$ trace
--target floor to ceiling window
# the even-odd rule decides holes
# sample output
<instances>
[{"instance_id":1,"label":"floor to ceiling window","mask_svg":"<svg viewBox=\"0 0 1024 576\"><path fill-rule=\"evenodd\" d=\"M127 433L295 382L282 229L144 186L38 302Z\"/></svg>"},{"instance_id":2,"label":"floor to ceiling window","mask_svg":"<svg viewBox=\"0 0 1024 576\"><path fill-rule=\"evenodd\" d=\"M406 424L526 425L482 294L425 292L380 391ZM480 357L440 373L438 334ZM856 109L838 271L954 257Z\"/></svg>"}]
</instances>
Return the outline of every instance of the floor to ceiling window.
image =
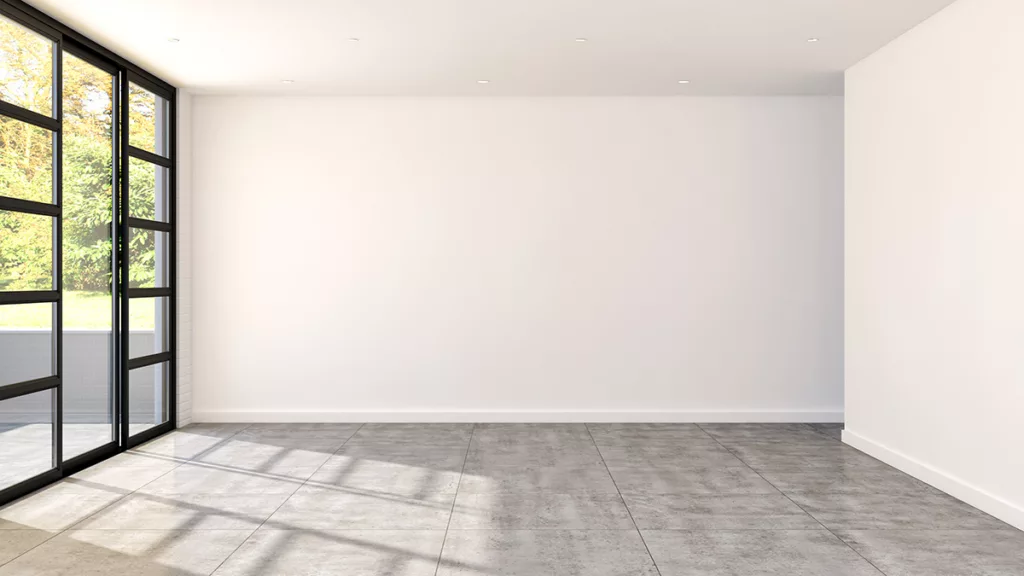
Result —
<instances>
[{"instance_id":1,"label":"floor to ceiling window","mask_svg":"<svg viewBox=\"0 0 1024 576\"><path fill-rule=\"evenodd\" d=\"M0 504L24 493L173 428L174 414L174 176L173 141L174 88L19 1L0 0Z\"/></svg>"}]
</instances>

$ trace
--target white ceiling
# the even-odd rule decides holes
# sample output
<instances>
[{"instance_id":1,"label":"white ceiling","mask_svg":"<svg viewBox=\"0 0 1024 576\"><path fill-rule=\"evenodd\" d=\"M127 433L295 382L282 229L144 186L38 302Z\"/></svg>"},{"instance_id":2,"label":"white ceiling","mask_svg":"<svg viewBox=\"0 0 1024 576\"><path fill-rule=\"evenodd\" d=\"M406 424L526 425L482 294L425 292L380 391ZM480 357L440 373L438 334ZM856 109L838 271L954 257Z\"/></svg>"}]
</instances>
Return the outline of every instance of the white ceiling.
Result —
<instances>
[{"instance_id":1,"label":"white ceiling","mask_svg":"<svg viewBox=\"0 0 1024 576\"><path fill-rule=\"evenodd\" d=\"M705 95L842 94L842 71L954 0L32 0L32 4L180 86L207 93L277 93L371 95Z\"/></svg>"}]
</instances>

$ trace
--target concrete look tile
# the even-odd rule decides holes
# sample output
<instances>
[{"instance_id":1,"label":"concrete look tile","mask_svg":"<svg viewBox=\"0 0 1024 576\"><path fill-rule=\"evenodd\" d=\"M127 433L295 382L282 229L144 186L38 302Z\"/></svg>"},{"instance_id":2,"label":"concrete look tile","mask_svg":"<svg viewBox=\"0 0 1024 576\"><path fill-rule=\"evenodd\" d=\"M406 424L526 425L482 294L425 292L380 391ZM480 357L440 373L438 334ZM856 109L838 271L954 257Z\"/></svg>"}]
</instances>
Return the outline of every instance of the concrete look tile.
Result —
<instances>
[{"instance_id":1,"label":"concrete look tile","mask_svg":"<svg viewBox=\"0 0 1024 576\"><path fill-rule=\"evenodd\" d=\"M398 531L377 530L361 531L319 530L315 531L284 531L263 528L257 531L215 572L215 576L323 576L327 575L360 576L434 576L445 534L445 530L429 531L402 530Z\"/></svg>"},{"instance_id":2,"label":"concrete look tile","mask_svg":"<svg viewBox=\"0 0 1024 576\"><path fill-rule=\"evenodd\" d=\"M887 469L887 465L853 448L826 438L810 442L736 442L728 445L729 450L745 463L757 470L768 470L774 468L816 468L865 470L870 469Z\"/></svg>"},{"instance_id":3,"label":"concrete look tile","mask_svg":"<svg viewBox=\"0 0 1024 576\"><path fill-rule=\"evenodd\" d=\"M431 494L419 499L409 498L380 492L356 491L307 485L302 487L283 504L267 522L267 528L286 529L315 530L321 529L444 530L448 525L455 494Z\"/></svg>"},{"instance_id":4,"label":"concrete look tile","mask_svg":"<svg viewBox=\"0 0 1024 576\"><path fill-rule=\"evenodd\" d=\"M464 447L468 446L473 430L474 424L400 424L373 423L364 425L350 440L350 444L357 445L369 442L382 442L405 443L424 445L456 444Z\"/></svg>"},{"instance_id":5,"label":"concrete look tile","mask_svg":"<svg viewBox=\"0 0 1024 576\"><path fill-rule=\"evenodd\" d=\"M521 493L544 492L567 493L604 493L617 494L618 491L606 467L598 463L583 465L539 466L526 467L522 466L484 466L467 463L459 488L459 493Z\"/></svg>"},{"instance_id":6,"label":"concrete look tile","mask_svg":"<svg viewBox=\"0 0 1024 576\"><path fill-rule=\"evenodd\" d=\"M844 428L844 424L838 423L828 423L824 424L808 424L812 429L821 434L840 441L842 440L842 432Z\"/></svg>"},{"instance_id":7,"label":"concrete look tile","mask_svg":"<svg viewBox=\"0 0 1024 576\"><path fill-rule=\"evenodd\" d=\"M44 542L55 535L54 533L42 530L22 529L12 529L10 530L0 530L0 566L10 561Z\"/></svg>"},{"instance_id":8,"label":"concrete look tile","mask_svg":"<svg viewBox=\"0 0 1024 576\"><path fill-rule=\"evenodd\" d=\"M130 452L135 453L169 457L179 459L191 459L222 443L243 429L248 425L212 424L193 424L182 429L176 430L134 448Z\"/></svg>"},{"instance_id":9,"label":"concrete look tile","mask_svg":"<svg viewBox=\"0 0 1024 576\"><path fill-rule=\"evenodd\" d=\"M786 492L861 493L883 493L894 494L928 492L935 492L934 488L910 476L895 469L886 467L867 467L845 466L833 468L817 466L770 466L759 469L759 473L781 491Z\"/></svg>"},{"instance_id":10,"label":"concrete look tile","mask_svg":"<svg viewBox=\"0 0 1024 576\"><path fill-rule=\"evenodd\" d=\"M222 530L204 531L159 531L155 530L131 531L86 530L64 532L0 568L0 576L104 576L115 575L150 576L194 576L198 574L209 574L237 548L251 532Z\"/></svg>"},{"instance_id":11,"label":"concrete look tile","mask_svg":"<svg viewBox=\"0 0 1024 576\"><path fill-rule=\"evenodd\" d=\"M788 530L699 531L676 531L642 530L643 537L659 569L662 576L862 576L882 576L875 568L827 530Z\"/></svg>"},{"instance_id":12,"label":"concrete look tile","mask_svg":"<svg viewBox=\"0 0 1024 576\"><path fill-rule=\"evenodd\" d=\"M608 469L621 492L635 492L653 494L776 494L780 492L756 472L747 467L724 467L684 468L669 466L659 467L616 467Z\"/></svg>"},{"instance_id":13,"label":"concrete look tile","mask_svg":"<svg viewBox=\"0 0 1024 576\"><path fill-rule=\"evenodd\" d=\"M181 461L169 458L137 453L122 453L73 475L73 479L91 485L102 486L120 490L133 491L156 479L181 465Z\"/></svg>"},{"instance_id":14,"label":"concrete look tile","mask_svg":"<svg viewBox=\"0 0 1024 576\"><path fill-rule=\"evenodd\" d=\"M34 529L52 531L64 530L124 497L128 491L113 488L92 486L69 479L55 484L14 502L0 509L0 530L9 529Z\"/></svg>"},{"instance_id":15,"label":"concrete look tile","mask_svg":"<svg viewBox=\"0 0 1024 576\"><path fill-rule=\"evenodd\" d=\"M697 444L670 446L615 446L601 447L600 452L606 465L610 468L639 467L715 468L726 467L746 467L746 465L727 450L717 444Z\"/></svg>"},{"instance_id":16,"label":"concrete look tile","mask_svg":"<svg viewBox=\"0 0 1024 576\"><path fill-rule=\"evenodd\" d=\"M568 575L605 576L657 576L657 571L636 529L576 531L554 530L449 530L436 576L564 576Z\"/></svg>"},{"instance_id":17,"label":"concrete look tile","mask_svg":"<svg viewBox=\"0 0 1024 576\"><path fill-rule=\"evenodd\" d=\"M601 455L591 441L585 446L565 448L566 447L522 444L499 446L478 447L470 450L467 457L467 466L479 467L498 466L518 466L526 468L569 466L578 467L593 465L603 465Z\"/></svg>"},{"instance_id":18,"label":"concrete look tile","mask_svg":"<svg viewBox=\"0 0 1024 576\"><path fill-rule=\"evenodd\" d=\"M193 494L152 495L136 493L128 496L76 525L74 529L133 530L208 530L221 529L236 530L256 530L288 498L289 494Z\"/></svg>"},{"instance_id":19,"label":"concrete look tile","mask_svg":"<svg viewBox=\"0 0 1024 576\"><path fill-rule=\"evenodd\" d=\"M559 447L565 449L584 447L593 448L593 440L585 424L482 424L477 426L473 434L473 448L480 448L527 445L542 447Z\"/></svg>"},{"instance_id":20,"label":"concrete look tile","mask_svg":"<svg viewBox=\"0 0 1024 576\"><path fill-rule=\"evenodd\" d=\"M886 531L839 531L837 535L889 576L963 576L967 575L1002 576L1018 576L1024 573L1024 532L1016 530L982 531L957 530L937 531L890 530Z\"/></svg>"},{"instance_id":21,"label":"concrete look tile","mask_svg":"<svg viewBox=\"0 0 1024 576\"><path fill-rule=\"evenodd\" d=\"M193 461L221 468L284 477L300 480L307 480L340 446L341 441L311 438L295 443L288 442L282 443L279 439L235 436L226 442L207 451Z\"/></svg>"},{"instance_id":22,"label":"concrete look tile","mask_svg":"<svg viewBox=\"0 0 1024 576\"><path fill-rule=\"evenodd\" d=\"M805 424L773 424L751 423L749 424L700 424L702 429L717 440L729 446L734 442L753 441L767 443L818 442L824 443L831 438L824 438L815 430Z\"/></svg>"},{"instance_id":23,"label":"concrete look tile","mask_svg":"<svg viewBox=\"0 0 1024 576\"><path fill-rule=\"evenodd\" d=\"M227 469L205 464L186 463L139 489L138 492L148 494L181 494L185 493L204 494L291 494L301 485L302 481L287 477L240 470Z\"/></svg>"},{"instance_id":24,"label":"concrete look tile","mask_svg":"<svg viewBox=\"0 0 1024 576\"><path fill-rule=\"evenodd\" d=\"M334 456L309 479L309 485L332 486L358 491L377 492L406 497L420 498L433 494L455 494L462 472L462 461L465 456L465 450L455 446L456 454L445 454L443 449L433 458L427 454L428 450L405 454L388 454L377 452L366 454L356 451Z\"/></svg>"},{"instance_id":25,"label":"concrete look tile","mask_svg":"<svg viewBox=\"0 0 1024 576\"><path fill-rule=\"evenodd\" d=\"M763 530L796 529L821 529L820 524L782 494L732 495L692 495L623 493L623 497L639 529L724 530L758 529Z\"/></svg>"},{"instance_id":26,"label":"concrete look tile","mask_svg":"<svg viewBox=\"0 0 1024 576\"><path fill-rule=\"evenodd\" d=\"M695 424L587 424L594 440L599 447L616 446L691 445L697 443L716 443L714 439Z\"/></svg>"},{"instance_id":27,"label":"concrete look tile","mask_svg":"<svg viewBox=\"0 0 1024 576\"><path fill-rule=\"evenodd\" d=\"M239 439L252 440L258 439L299 440L318 440L334 442L339 446L352 437L359 428L360 424L344 423L261 423L250 425L237 435Z\"/></svg>"},{"instance_id":28,"label":"concrete look tile","mask_svg":"<svg viewBox=\"0 0 1024 576\"><path fill-rule=\"evenodd\" d=\"M453 529L555 529L584 530L630 529L635 526L622 500L617 494L570 494L548 493L514 494L478 494L459 492L450 526Z\"/></svg>"},{"instance_id":29,"label":"concrete look tile","mask_svg":"<svg viewBox=\"0 0 1024 576\"><path fill-rule=\"evenodd\" d=\"M956 499L937 491L929 491L917 493L891 494L851 494L794 492L787 494L798 504L828 528L853 530L900 529L940 530L945 529L1000 529L1008 527L1004 523Z\"/></svg>"}]
</instances>

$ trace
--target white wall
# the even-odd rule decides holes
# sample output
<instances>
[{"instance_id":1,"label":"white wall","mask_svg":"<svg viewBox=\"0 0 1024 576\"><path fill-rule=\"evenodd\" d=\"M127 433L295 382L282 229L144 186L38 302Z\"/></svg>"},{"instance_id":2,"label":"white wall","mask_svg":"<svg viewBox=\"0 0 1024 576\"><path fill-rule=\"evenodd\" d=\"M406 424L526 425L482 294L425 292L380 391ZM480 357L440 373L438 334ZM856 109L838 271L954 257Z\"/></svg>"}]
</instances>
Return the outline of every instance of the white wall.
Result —
<instances>
[{"instance_id":1,"label":"white wall","mask_svg":"<svg viewBox=\"0 0 1024 576\"><path fill-rule=\"evenodd\" d=\"M1019 0L961 0L849 70L846 75L846 375L847 441L991 513L1024 528L1024 290L1024 105L1024 3Z\"/></svg>"},{"instance_id":2,"label":"white wall","mask_svg":"<svg viewBox=\"0 0 1024 576\"><path fill-rule=\"evenodd\" d=\"M194 309L194 416L200 420L839 420L842 412L842 99L832 98L447 99L195 97L194 104Z\"/></svg>"},{"instance_id":3,"label":"white wall","mask_svg":"<svg viewBox=\"0 0 1024 576\"><path fill-rule=\"evenodd\" d=\"M177 95L177 191L177 276L177 332L176 366L177 386L177 426L184 426L192 422L192 213L192 94L179 88Z\"/></svg>"}]
</instances>

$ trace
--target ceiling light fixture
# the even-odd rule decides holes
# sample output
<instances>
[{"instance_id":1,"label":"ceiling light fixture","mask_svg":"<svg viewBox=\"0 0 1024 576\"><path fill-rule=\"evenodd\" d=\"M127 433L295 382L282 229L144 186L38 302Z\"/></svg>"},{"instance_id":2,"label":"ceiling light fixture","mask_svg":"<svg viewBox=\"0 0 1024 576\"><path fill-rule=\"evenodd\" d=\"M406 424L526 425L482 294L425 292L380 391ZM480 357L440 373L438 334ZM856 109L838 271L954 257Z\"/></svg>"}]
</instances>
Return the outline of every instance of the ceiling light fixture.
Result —
<instances>
[{"instance_id":1,"label":"ceiling light fixture","mask_svg":"<svg viewBox=\"0 0 1024 576\"><path fill-rule=\"evenodd\" d=\"M812 38L808 38L807 41L809 43L815 43L819 41L819 39L815 37L810 37Z\"/></svg>"},{"instance_id":2,"label":"ceiling light fixture","mask_svg":"<svg viewBox=\"0 0 1024 576\"><path fill-rule=\"evenodd\" d=\"M480 79L482 80L477 80L477 83L480 84L489 84L490 82L491 81L484 79Z\"/></svg>"},{"instance_id":3,"label":"ceiling light fixture","mask_svg":"<svg viewBox=\"0 0 1024 576\"><path fill-rule=\"evenodd\" d=\"M577 42L584 43L588 41L588 39L583 37L579 37L575 38L576 43Z\"/></svg>"},{"instance_id":4,"label":"ceiling light fixture","mask_svg":"<svg viewBox=\"0 0 1024 576\"><path fill-rule=\"evenodd\" d=\"M171 37L166 40L170 43L176 43L180 42L180 39L175 37Z\"/></svg>"},{"instance_id":5,"label":"ceiling light fixture","mask_svg":"<svg viewBox=\"0 0 1024 576\"><path fill-rule=\"evenodd\" d=\"M289 79L285 79L280 81L283 84L292 84L296 81Z\"/></svg>"},{"instance_id":6,"label":"ceiling light fixture","mask_svg":"<svg viewBox=\"0 0 1024 576\"><path fill-rule=\"evenodd\" d=\"M348 38L348 41L353 42L359 42L360 40L360 38L355 37L352 37Z\"/></svg>"},{"instance_id":7,"label":"ceiling light fixture","mask_svg":"<svg viewBox=\"0 0 1024 576\"><path fill-rule=\"evenodd\" d=\"M681 84L689 84L690 82L690 80L678 80L678 83Z\"/></svg>"}]
</instances>

